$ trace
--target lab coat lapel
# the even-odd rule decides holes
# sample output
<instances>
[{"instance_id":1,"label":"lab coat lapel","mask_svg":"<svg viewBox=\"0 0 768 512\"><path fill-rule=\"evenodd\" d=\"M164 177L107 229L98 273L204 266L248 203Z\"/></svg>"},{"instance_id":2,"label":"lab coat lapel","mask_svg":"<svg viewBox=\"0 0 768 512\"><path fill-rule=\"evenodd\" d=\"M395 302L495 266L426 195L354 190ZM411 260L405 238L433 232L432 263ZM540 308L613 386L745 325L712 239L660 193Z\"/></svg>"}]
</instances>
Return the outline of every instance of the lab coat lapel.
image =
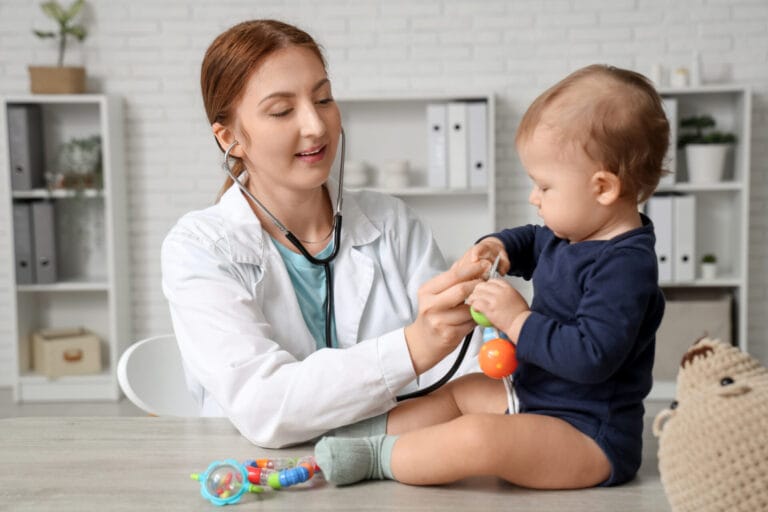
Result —
<instances>
[{"instance_id":1,"label":"lab coat lapel","mask_svg":"<svg viewBox=\"0 0 768 512\"><path fill-rule=\"evenodd\" d=\"M302 318L300 306L282 258L250 207L248 202L236 186L232 186L221 198L220 204L232 227L225 234L233 261L257 267L259 278L251 283L251 290L261 307L267 319L275 319ZM301 360L305 358L316 350L314 338L304 322L272 322L271 336L295 357ZM269 293L281 293L281 300L276 300Z\"/></svg>"},{"instance_id":2,"label":"lab coat lapel","mask_svg":"<svg viewBox=\"0 0 768 512\"><path fill-rule=\"evenodd\" d=\"M347 193L343 202L342 244L338 258L334 265L335 319L338 339L341 347L349 347L360 341L358 337L360 326L372 289L376 271L374 260L358 248L371 243L380 237L381 233L360 208L354 194ZM329 187L331 197L335 204L335 183Z\"/></svg>"}]
</instances>

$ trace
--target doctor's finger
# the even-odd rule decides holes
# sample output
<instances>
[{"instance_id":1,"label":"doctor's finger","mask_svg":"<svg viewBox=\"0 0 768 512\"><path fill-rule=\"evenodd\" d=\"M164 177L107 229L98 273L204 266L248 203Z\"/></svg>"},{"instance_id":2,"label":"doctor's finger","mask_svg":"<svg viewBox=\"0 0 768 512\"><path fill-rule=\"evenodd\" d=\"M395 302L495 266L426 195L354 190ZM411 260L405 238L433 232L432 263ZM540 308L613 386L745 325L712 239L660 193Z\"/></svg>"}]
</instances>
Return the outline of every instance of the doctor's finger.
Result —
<instances>
[{"instance_id":1,"label":"doctor's finger","mask_svg":"<svg viewBox=\"0 0 768 512\"><path fill-rule=\"evenodd\" d=\"M464 308L466 298L471 294L473 289L482 281L476 278L475 280L462 282L454 285L440 293L432 296L430 303L431 309L436 310L450 310L457 307Z\"/></svg>"},{"instance_id":2,"label":"doctor's finger","mask_svg":"<svg viewBox=\"0 0 768 512\"><path fill-rule=\"evenodd\" d=\"M467 309L466 311L462 311L450 312L443 314L436 318L432 318L430 322L430 329L434 334L433 340L441 339L443 343L456 343L467 334L475 328L476 324L471 318Z\"/></svg>"},{"instance_id":3,"label":"doctor's finger","mask_svg":"<svg viewBox=\"0 0 768 512\"><path fill-rule=\"evenodd\" d=\"M486 261L479 261L458 265L452 266L449 270L438 275L429 280L421 286L420 292L429 295L436 295L450 288L458 283L465 281L474 277L480 277L484 272L487 265Z\"/></svg>"}]
</instances>

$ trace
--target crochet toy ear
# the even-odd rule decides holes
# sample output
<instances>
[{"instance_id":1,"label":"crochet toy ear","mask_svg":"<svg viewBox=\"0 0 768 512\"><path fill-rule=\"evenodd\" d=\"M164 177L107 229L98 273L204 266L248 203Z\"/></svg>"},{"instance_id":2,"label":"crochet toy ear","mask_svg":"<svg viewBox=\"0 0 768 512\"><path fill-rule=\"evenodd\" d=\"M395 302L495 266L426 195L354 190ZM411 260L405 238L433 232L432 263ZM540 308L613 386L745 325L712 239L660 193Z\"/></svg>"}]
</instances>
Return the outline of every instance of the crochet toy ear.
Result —
<instances>
[{"instance_id":1,"label":"crochet toy ear","mask_svg":"<svg viewBox=\"0 0 768 512\"><path fill-rule=\"evenodd\" d=\"M655 418L653 424L653 433L655 437L660 437L663 429L667 422L675 415L675 410L668 408L659 412Z\"/></svg>"},{"instance_id":2,"label":"crochet toy ear","mask_svg":"<svg viewBox=\"0 0 768 512\"><path fill-rule=\"evenodd\" d=\"M714 347L720 340L713 340L705 336L704 337L697 339L693 344L684 354L679 367L684 368L690 364L697 358L706 358L714 353Z\"/></svg>"}]
</instances>

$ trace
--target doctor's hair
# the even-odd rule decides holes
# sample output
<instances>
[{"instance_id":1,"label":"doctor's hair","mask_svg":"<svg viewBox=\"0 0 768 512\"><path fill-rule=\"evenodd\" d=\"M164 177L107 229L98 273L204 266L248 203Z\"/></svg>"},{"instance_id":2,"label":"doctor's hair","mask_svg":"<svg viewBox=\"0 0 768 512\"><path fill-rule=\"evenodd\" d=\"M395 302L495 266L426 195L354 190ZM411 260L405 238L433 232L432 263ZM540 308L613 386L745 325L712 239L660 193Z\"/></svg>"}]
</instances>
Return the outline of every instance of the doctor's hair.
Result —
<instances>
[{"instance_id":1,"label":"doctor's hair","mask_svg":"<svg viewBox=\"0 0 768 512\"><path fill-rule=\"evenodd\" d=\"M235 107L243 96L249 78L266 57L279 50L296 46L308 49L314 53L326 68L326 63L321 48L309 34L294 26L277 20L261 19L239 23L217 36L206 51L201 67L201 86L203 101L209 123L212 125L217 122L225 126L233 124ZM240 177L245 168L240 158L231 157L234 161L232 168L233 175ZM217 201L234 182L228 176L217 197ZM226 151L216 140L220 150Z\"/></svg>"},{"instance_id":2,"label":"doctor's hair","mask_svg":"<svg viewBox=\"0 0 768 512\"><path fill-rule=\"evenodd\" d=\"M524 146L539 125L543 125L558 130L564 143L574 144L585 152L588 157L619 177L623 196L632 196L640 203L651 196L663 175L669 173L664 168L669 141L669 123L662 107L662 100L650 81L640 73L607 65L595 64L575 71L540 95L526 111L516 134L515 143L518 149Z\"/></svg>"}]
</instances>

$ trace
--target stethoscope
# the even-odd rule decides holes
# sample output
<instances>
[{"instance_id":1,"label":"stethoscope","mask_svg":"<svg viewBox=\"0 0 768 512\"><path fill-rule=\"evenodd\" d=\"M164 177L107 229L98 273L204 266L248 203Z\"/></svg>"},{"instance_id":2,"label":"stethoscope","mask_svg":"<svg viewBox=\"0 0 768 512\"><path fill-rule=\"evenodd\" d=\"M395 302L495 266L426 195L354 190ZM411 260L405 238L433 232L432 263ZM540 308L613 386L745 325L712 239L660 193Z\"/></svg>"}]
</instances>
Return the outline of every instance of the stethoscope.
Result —
<instances>
[{"instance_id":1,"label":"stethoscope","mask_svg":"<svg viewBox=\"0 0 768 512\"><path fill-rule=\"evenodd\" d=\"M341 134L341 159L339 169L338 192L333 223L333 248L331 254L324 258L318 258L310 254L298 238L265 207L232 172L229 163L230 153L239 141L232 142L224 153L223 169L240 189L273 223L310 263L323 267L326 286L325 317L325 343L327 348L332 348L332 321L334 313L334 303L333 280L331 264L336 257L340 247L340 240L342 221L341 211L343 199L343 179L345 152L345 138L343 128Z\"/></svg>"},{"instance_id":2,"label":"stethoscope","mask_svg":"<svg viewBox=\"0 0 768 512\"><path fill-rule=\"evenodd\" d=\"M341 132L341 156L339 168L338 191L333 224L334 236L333 249L330 255L324 258L317 258L308 252L300 240L263 205L233 173L229 164L230 153L235 146L239 144L237 140L232 142L225 151L222 167L229 177L240 189L273 223L310 263L323 267L326 285L325 318L325 343L327 348L332 348L331 322L334 312L333 278L331 264L339 252L342 221L341 209L343 200L343 181L345 152L345 135L342 127ZM408 394L397 396L396 401L400 401L428 394L445 384L455 373L463 360L470 343L474 331L470 331L465 337L458 355L453 365L443 377L428 387Z\"/></svg>"}]
</instances>

